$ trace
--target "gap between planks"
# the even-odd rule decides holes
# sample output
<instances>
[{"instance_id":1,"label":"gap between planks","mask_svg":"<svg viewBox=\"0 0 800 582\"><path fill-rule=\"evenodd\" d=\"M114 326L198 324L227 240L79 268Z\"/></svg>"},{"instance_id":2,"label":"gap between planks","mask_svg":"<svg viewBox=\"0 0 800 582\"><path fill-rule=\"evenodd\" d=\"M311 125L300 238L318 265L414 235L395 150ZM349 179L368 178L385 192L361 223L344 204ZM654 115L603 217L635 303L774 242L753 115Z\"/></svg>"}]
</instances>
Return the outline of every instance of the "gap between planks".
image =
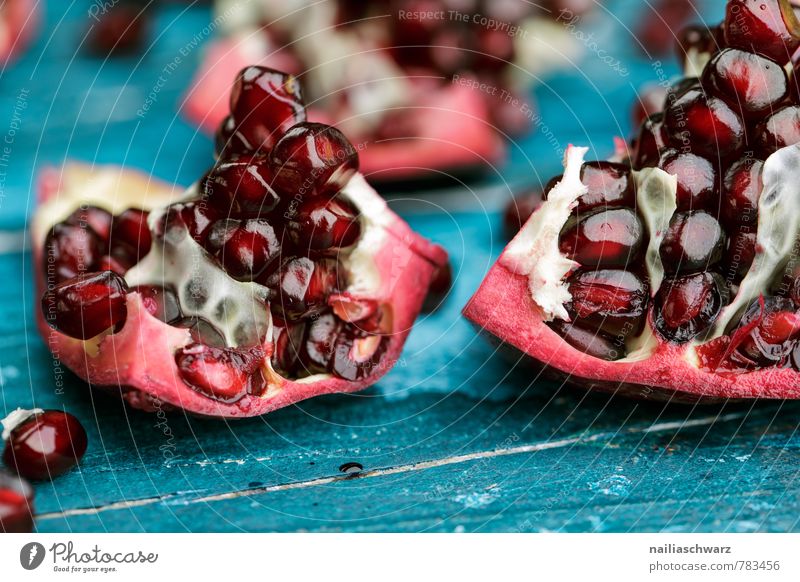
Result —
<instances>
[{"instance_id":1,"label":"gap between planks","mask_svg":"<svg viewBox=\"0 0 800 582\"><path fill-rule=\"evenodd\" d=\"M369 470L346 476L340 475L269 486L264 486L210 495L188 500L186 504L208 503L275 492L314 487L344 481L373 478L409 472L426 470L478 460L530 453L611 439L619 435L619 432L605 432L587 436L580 436L489 451L470 453L435 460L413 463L386 468ZM140 507L159 503L180 497L181 493L174 493L134 500L116 502L97 507L73 509L57 512L44 513L37 515L37 520L44 520L83 515L91 515L103 512ZM692 420L657 423L648 426L627 430L622 434L647 434L700 426L710 425L719 422L728 422L744 418L748 413L732 413L722 416L713 416Z\"/></svg>"}]
</instances>

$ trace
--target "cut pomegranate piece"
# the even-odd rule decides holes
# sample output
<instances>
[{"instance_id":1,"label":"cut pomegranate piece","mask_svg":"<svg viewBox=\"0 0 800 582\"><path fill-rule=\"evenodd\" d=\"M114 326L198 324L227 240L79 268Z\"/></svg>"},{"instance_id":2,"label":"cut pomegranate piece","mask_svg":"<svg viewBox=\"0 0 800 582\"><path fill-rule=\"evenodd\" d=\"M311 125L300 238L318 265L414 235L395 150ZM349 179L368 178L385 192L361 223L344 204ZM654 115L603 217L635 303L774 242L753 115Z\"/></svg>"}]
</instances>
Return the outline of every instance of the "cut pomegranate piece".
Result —
<instances>
[{"instance_id":1,"label":"cut pomegranate piece","mask_svg":"<svg viewBox=\"0 0 800 582\"><path fill-rule=\"evenodd\" d=\"M673 146L681 148L690 148L693 152L715 159L721 157L725 158L737 152L744 146L745 140L744 126L741 117L728 106L723 100L709 95L701 89L691 89L677 99L665 110L664 121L668 136Z\"/></svg>"},{"instance_id":2,"label":"cut pomegranate piece","mask_svg":"<svg viewBox=\"0 0 800 582\"><path fill-rule=\"evenodd\" d=\"M773 111L788 97L788 79L785 70L775 62L755 54L736 49L726 49L715 56L705 69L704 84L718 96L727 101L734 110L741 111L744 116L754 118Z\"/></svg>"},{"instance_id":3,"label":"cut pomegranate piece","mask_svg":"<svg viewBox=\"0 0 800 582\"><path fill-rule=\"evenodd\" d=\"M666 270L673 273L678 272L686 273L705 270L718 263L722 256L725 246L725 235L718 221L708 213L702 211L681 212L674 216L671 222L670 227L662 243L660 251L662 261Z\"/></svg>"},{"instance_id":4,"label":"cut pomegranate piece","mask_svg":"<svg viewBox=\"0 0 800 582\"><path fill-rule=\"evenodd\" d=\"M728 46L761 54L777 62L782 66L788 63L794 53L800 46L800 26L789 0L729 0L727 4L724 31L725 42Z\"/></svg>"},{"instance_id":5,"label":"cut pomegranate piece","mask_svg":"<svg viewBox=\"0 0 800 582\"><path fill-rule=\"evenodd\" d=\"M592 214L580 220L565 232L561 239L560 250L571 259L585 266L621 267L635 260L641 247L643 239L643 230L641 222L636 213L628 209L613 209Z\"/></svg>"},{"instance_id":6,"label":"cut pomegranate piece","mask_svg":"<svg viewBox=\"0 0 800 582\"><path fill-rule=\"evenodd\" d=\"M33 502L34 492L32 487L22 478L0 470L0 532L7 533L28 533L32 531L34 523L33 516Z\"/></svg>"}]
</instances>

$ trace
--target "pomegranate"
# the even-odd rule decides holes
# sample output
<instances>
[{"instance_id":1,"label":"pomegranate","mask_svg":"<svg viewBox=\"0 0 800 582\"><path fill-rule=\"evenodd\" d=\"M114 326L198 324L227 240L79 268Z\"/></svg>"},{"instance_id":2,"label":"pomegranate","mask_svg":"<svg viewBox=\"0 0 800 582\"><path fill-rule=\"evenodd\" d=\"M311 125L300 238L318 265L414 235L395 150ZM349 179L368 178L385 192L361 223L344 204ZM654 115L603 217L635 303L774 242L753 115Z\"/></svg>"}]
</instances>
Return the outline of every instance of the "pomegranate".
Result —
<instances>
[{"instance_id":1,"label":"pomegranate","mask_svg":"<svg viewBox=\"0 0 800 582\"><path fill-rule=\"evenodd\" d=\"M28 46L39 25L41 17L41 3L36 0L6 0L0 7L0 58L0 63L8 63Z\"/></svg>"},{"instance_id":2,"label":"pomegranate","mask_svg":"<svg viewBox=\"0 0 800 582\"><path fill-rule=\"evenodd\" d=\"M466 317L510 348L576 384L643 397L698 401L722 398L800 398L800 258L796 249L800 234L800 205L795 186L800 177L800 102L786 84L796 73L788 57L800 44L796 18L784 0L732 0L713 43L695 29L679 37L693 53L684 78L669 91L662 112L653 113L643 121L631 166L618 169L631 185L632 195L618 203L618 182L607 180L601 189L604 206L586 210L585 199L598 189L590 174L598 163L583 160L588 149L570 146L565 156L565 171L547 191L546 196L502 254L464 310Z\"/></svg>"},{"instance_id":3,"label":"pomegranate","mask_svg":"<svg viewBox=\"0 0 800 582\"><path fill-rule=\"evenodd\" d=\"M356 391L372 384L394 365L431 284L447 266L446 252L413 232L359 174L358 152L340 131L322 124L306 122L300 89L291 75L260 67L249 67L238 76L231 115L239 129L259 141L245 150L223 146L216 165L185 192L125 170L71 166L43 174L40 202L32 230L38 287L43 296L38 325L50 348L62 362L93 385L112 389L137 408L176 407L205 416L236 417L259 415L319 394Z\"/></svg>"},{"instance_id":4,"label":"pomegranate","mask_svg":"<svg viewBox=\"0 0 800 582\"><path fill-rule=\"evenodd\" d=\"M34 492L32 487L22 478L0 470L0 532L7 533L30 533L33 529L33 502Z\"/></svg>"}]
</instances>

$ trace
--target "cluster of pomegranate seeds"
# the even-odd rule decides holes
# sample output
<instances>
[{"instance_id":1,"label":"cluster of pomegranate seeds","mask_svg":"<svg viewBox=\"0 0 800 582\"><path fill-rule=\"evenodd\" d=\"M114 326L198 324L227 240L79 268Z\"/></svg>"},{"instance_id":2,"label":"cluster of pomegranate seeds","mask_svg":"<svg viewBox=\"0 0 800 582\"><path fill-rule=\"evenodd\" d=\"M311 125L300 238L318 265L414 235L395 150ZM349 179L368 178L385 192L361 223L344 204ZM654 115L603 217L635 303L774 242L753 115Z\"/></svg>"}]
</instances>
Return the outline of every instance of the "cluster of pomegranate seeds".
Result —
<instances>
[{"instance_id":1,"label":"cluster of pomegranate seeds","mask_svg":"<svg viewBox=\"0 0 800 582\"><path fill-rule=\"evenodd\" d=\"M25 481L16 475L0 470L0 533L27 533L33 531L33 500L34 492L32 487Z\"/></svg>"},{"instance_id":2,"label":"cluster of pomegranate seeds","mask_svg":"<svg viewBox=\"0 0 800 582\"><path fill-rule=\"evenodd\" d=\"M580 265L566 281L572 300L566 306L570 321L555 321L549 325L567 341L585 353L611 361L627 355L627 340L639 334L648 320L661 341L680 344L704 337L735 293L757 254L758 203L763 188L762 177L765 159L782 147L800 143L800 104L791 57L800 46L800 24L788 0L729 0L725 21L718 27L689 27L679 35L677 51L681 58L705 54L709 57L700 78L688 77L672 85L659 108L649 105L626 163L590 162L584 165L580 179L589 190L578 201L560 236L560 252ZM762 300L755 302L725 338L729 366L738 371L777 366L800 366L800 278L792 272L781 286L764 289ZM632 171L658 167L677 178L676 209L666 232L661 232L660 256L665 278L652 294L643 256L648 238L633 187ZM641 115L645 102L637 103L634 115Z\"/></svg>"}]
</instances>

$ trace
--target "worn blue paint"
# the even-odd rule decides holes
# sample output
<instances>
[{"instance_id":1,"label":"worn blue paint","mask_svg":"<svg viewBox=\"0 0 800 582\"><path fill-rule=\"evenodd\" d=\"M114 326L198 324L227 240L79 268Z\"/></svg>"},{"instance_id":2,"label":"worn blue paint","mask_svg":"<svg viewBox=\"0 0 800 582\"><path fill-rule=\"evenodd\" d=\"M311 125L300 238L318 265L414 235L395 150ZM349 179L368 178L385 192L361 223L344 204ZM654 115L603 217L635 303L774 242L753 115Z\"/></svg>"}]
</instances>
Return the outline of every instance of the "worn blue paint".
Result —
<instances>
[{"instance_id":1,"label":"worn blue paint","mask_svg":"<svg viewBox=\"0 0 800 582\"><path fill-rule=\"evenodd\" d=\"M433 201L431 208L406 215L414 227L449 248L457 274L455 288L442 309L417 323L398 367L376 386L361 394L320 398L256 419L229 423L132 411L110 396L94 392L67 373L58 387L52 359L32 326L36 299L32 294L30 255L24 252L0 254L0 414L21 406L65 408L79 416L89 431L91 445L79 470L36 488L39 531L781 531L798 529L800 442L796 432L800 403L731 404L699 408L643 403L561 387L525 369L511 369L458 315L501 248L497 208L507 194L489 196L483 188L492 184L545 181L557 168L558 158L542 127L513 146L509 164L497 174L470 185L478 194L450 198L416 191L414 197ZM129 164L180 184L192 181L210 163L210 141L176 115L176 105L199 54L193 50L166 79L151 110L142 119L135 115L164 68L208 19L207 9L160 8L155 33L165 32L144 57L104 62L75 52L89 3L50 2L46 30L37 47L0 78L0 117L9 117L21 89L29 90L0 207L0 229L22 229L31 210L34 169L69 158ZM543 119L561 143L590 143L599 158L610 153L609 133L628 133L627 109L640 80L654 76L650 64L626 47L630 35L603 15L580 25L597 33L632 70L628 78L610 73L589 56L572 72L549 78L537 92ZM337 469L350 460L364 465L361 474L345 476ZM613 2L617 15L642 3ZM444 209L429 210L447 199Z\"/></svg>"}]
</instances>

